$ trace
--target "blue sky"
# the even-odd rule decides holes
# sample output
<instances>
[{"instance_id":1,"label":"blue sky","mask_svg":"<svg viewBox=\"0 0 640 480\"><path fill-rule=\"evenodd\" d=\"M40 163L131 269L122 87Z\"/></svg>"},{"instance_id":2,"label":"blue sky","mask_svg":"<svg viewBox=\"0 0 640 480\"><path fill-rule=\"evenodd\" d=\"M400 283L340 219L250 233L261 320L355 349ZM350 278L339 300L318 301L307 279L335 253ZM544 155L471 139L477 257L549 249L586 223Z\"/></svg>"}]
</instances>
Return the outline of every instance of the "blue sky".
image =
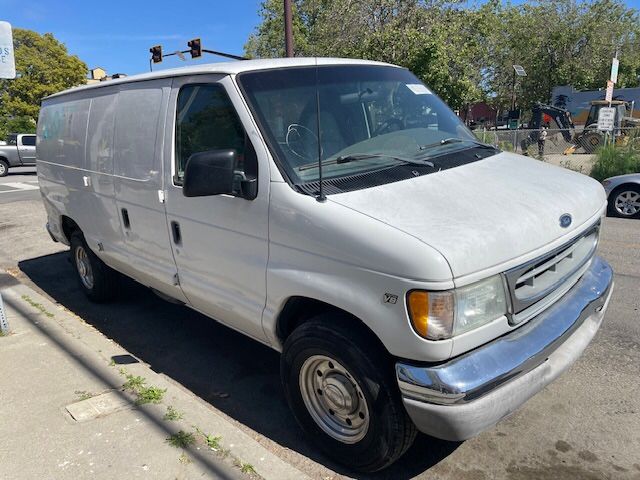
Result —
<instances>
[{"instance_id":1,"label":"blue sky","mask_svg":"<svg viewBox=\"0 0 640 480\"><path fill-rule=\"evenodd\" d=\"M259 21L258 12L260 0L210 0L182 1L157 0L151 1L119 0L0 0L0 20L8 21L16 27L31 29L41 33L50 32L67 45L68 51L77 55L91 68L98 66L105 68L109 73L122 73L133 74L148 71L149 47L161 43L164 53L187 48L186 42L191 38L200 37L204 48L238 54L242 54L244 43ZM206 54L199 60L193 61L188 54L184 63L175 56L168 58L153 69L167 68L223 60ZM640 0L626 0L628 6L640 9Z\"/></svg>"},{"instance_id":2,"label":"blue sky","mask_svg":"<svg viewBox=\"0 0 640 480\"><path fill-rule=\"evenodd\" d=\"M156 0L152 1L120 0L0 0L0 20L8 21L15 27L26 28L42 33L50 32L67 46L70 53L76 54L91 68L98 66L105 68L109 73L123 73L132 74L149 71L149 47L161 43L164 53L187 49L187 41L192 38L201 37L203 48L242 55L244 44L248 36L259 22L258 11L260 0L221 0L181 1ZM200 60L192 60L187 53L185 63L175 56L168 58L160 64L154 65L154 69L167 68L222 60L221 58L205 54Z\"/></svg>"}]
</instances>

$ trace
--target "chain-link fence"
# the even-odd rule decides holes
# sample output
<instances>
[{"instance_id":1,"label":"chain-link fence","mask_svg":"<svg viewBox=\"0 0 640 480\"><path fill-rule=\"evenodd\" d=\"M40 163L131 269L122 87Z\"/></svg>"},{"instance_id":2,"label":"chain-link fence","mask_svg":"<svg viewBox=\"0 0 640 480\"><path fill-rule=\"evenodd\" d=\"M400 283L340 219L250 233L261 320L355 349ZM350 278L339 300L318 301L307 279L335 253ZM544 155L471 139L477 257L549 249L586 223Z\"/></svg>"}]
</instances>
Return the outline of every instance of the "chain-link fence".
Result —
<instances>
[{"instance_id":1,"label":"chain-link fence","mask_svg":"<svg viewBox=\"0 0 640 480\"><path fill-rule=\"evenodd\" d=\"M595 161L596 153L600 148L606 145L613 145L617 148L630 149L640 155L640 128L620 128L609 134L605 134L595 129L590 128L578 131L551 129L532 130L528 129L512 130L474 130L476 137L482 142L496 146L502 150L531 156L546 161L588 173Z\"/></svg>"}]
</instances>

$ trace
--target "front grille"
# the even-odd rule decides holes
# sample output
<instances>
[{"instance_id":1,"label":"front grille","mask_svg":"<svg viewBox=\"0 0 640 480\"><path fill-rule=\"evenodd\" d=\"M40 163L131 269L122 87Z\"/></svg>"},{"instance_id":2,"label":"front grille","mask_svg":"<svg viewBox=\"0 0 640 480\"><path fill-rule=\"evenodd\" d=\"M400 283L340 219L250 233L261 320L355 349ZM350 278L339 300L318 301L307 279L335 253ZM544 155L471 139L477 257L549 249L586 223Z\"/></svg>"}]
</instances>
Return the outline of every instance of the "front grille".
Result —
<instances>
[{"instance_id":1,"label":"front grille","mask_svg":"<svg viewBox=\"0 0 640 480\"><path fill-rule=\"evenodd\" d=\"M539 313L553 303L571 288L585 271L597 247L599 232L599 223L566 244L536 259L505 273L510 296L512 309L511 324L517 324Z\"/></svg>"}]
</instances>

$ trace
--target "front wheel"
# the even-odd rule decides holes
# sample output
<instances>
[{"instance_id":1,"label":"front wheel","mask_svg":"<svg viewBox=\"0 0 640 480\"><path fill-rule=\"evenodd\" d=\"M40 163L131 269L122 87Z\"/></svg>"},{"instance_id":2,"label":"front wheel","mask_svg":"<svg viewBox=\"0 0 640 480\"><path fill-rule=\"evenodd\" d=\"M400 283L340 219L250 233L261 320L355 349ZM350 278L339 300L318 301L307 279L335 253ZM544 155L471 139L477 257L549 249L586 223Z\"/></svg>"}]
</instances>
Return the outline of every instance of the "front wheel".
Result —
<instances>
[{"instance_id":1,"label":"front wheel","mask_svg":"<svg viewBox=\"0 0 640 480\"><path fill-rule=\"evenodd\" d=\"M612 192L609 197L608 208L608 213L612 216L623 218L640 218L640 186L636 185L623 185Z\"/></svg>"},{"instance_id":2,"label":"front wheel","mask_svg":"<svg viewBox=\"0 0 640 480\"><path fill-rule=\"evenodd\" d=\"M297 328L286 341L281 361L281 375L286 397L297 421L306 434L326 453L333 459L357 471L370 472L382 469L396 461L411 446L417 431L405 411L395 380L392 359L365 333L357 334L351 329L347 330L333 315L321 315Z\"/></svg>"}]
</instances>

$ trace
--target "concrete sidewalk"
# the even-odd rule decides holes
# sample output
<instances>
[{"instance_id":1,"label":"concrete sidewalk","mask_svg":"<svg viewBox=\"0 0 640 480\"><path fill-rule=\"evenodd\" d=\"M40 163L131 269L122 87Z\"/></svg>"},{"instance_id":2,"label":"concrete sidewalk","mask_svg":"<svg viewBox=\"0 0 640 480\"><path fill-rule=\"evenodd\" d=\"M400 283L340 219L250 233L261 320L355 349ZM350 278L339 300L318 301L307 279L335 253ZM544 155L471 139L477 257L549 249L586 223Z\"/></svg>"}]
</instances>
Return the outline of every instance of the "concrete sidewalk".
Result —
<instances>
[{"instance_id":1,"label":"concrete sidewalk","mask_svg":"<svg viewBox=\"0 0 640 480\"><path fill-rule=\"evenodd\" d=\"M0 477L4 480L16 479L145 478L179 479L196 478L238 478L293 479L306 478L303 474L273 454L221 416L209 405L167 377L156 373L82 320L6 274L0 273L0 291L10 329L10 335L0 337L0 439Z\"/></svg>"}]
</instances>

